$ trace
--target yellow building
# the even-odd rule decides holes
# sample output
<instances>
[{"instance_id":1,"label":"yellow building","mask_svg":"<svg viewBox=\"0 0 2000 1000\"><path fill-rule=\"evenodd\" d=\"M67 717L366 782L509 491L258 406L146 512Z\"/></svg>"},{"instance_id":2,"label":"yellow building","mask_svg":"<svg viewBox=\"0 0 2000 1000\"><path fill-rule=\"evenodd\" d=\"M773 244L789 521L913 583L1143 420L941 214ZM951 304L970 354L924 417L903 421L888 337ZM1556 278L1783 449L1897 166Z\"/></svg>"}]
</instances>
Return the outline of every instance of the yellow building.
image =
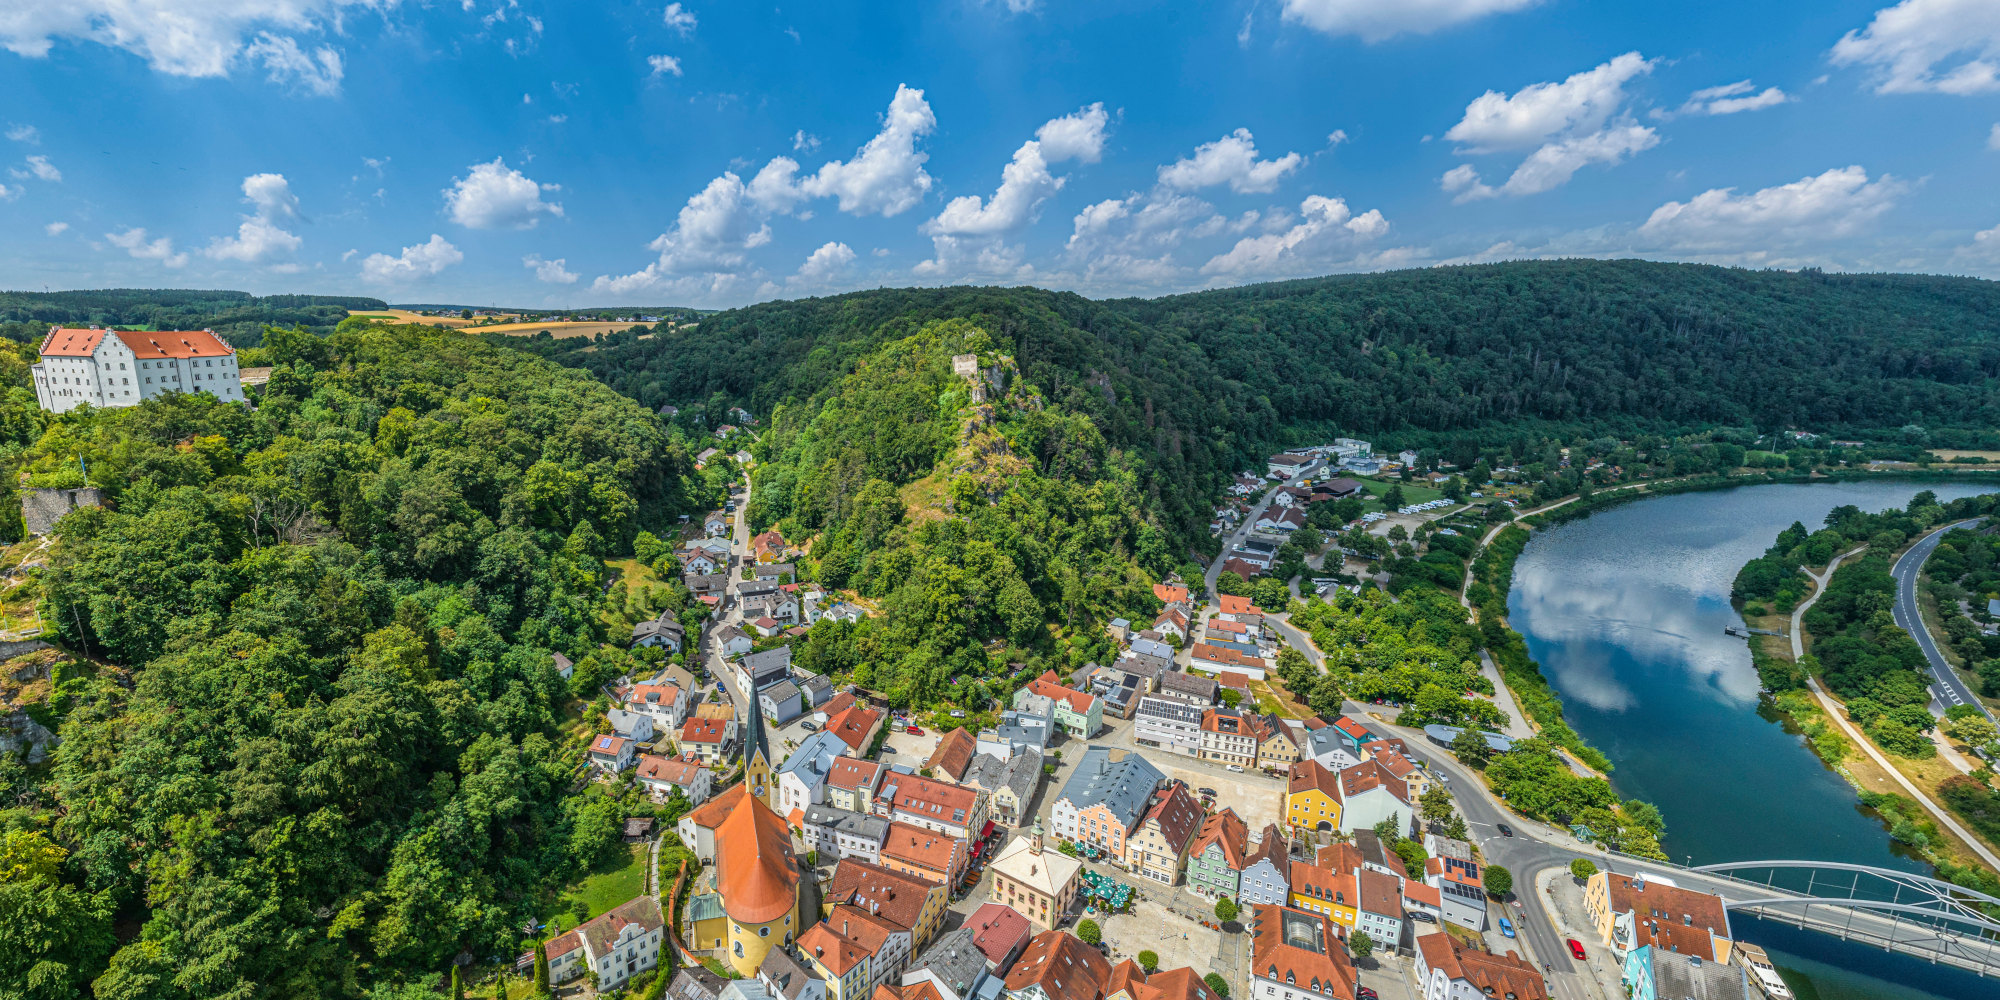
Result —
<instances>
[{"instance_id":1,"label":"yellow building","mask_svg":"<svg viewBox=\"0 0 2000 1000\"><path fill-rule=\"evenodd\" d=\"M784 821L764 802L748 793L748 785L737 784L713 801L725 815L715 830L715 866L705 889L691 899L687 910L688 946L699 951L711 951L744 977L754 976L771 948L789 946L801 931L797 899L801 871L792 853L790 832Z\"/></svg>"},{"instance_id":2,"label":"yellow building","mask_svg":"<svg viewBox=\"0 0 2000 1000\"><path fill-rule=\"evenodd\" d=\"M1309 758L1293 765L1285 801L1286 824L1293 830L1302 833L1337 830L1341 828L1342 802L1338 773Z\"/></svg>"},{"instance_id":3,"label":"yellow building","mask_svg":"<svg viewBox=\"0 0 2000 1000\"><path fill-rule=\"evenodd\" d=\"M1355 872L1342 872L1302 862L1292 862L1290 873L1290 906L1326 917L1344 938L1358 923L1359 886Z\"/></svg>"}]
</instances>

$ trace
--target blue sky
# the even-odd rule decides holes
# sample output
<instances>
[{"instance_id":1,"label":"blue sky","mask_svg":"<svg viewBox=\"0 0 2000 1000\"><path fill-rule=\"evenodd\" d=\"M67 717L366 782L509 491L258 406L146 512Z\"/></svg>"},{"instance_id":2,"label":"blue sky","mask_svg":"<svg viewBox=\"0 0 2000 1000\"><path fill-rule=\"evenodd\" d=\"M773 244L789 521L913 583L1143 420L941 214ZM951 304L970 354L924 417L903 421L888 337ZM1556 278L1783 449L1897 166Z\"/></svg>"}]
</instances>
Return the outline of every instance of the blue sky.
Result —
<instances>
[{"instance_id":1,"label":"blue sky","mask_svg":"<svg viewBox=\"0 0 2000 1000\"><path fill-rule=\"evenodd\" d=\"M566 3L514 0L11 0L0 22L0 288L199 287L378 295L391 301L542 306L636 303L716 306L880 286L953 283L1034 284L1098 295L1155 294L1325 273L1544 256L1636 256L1772 267L2000 274L2000 1L1770 0L1752 4L1583 0L890 0L804 3Z\"/></svg>"}]
</instances>

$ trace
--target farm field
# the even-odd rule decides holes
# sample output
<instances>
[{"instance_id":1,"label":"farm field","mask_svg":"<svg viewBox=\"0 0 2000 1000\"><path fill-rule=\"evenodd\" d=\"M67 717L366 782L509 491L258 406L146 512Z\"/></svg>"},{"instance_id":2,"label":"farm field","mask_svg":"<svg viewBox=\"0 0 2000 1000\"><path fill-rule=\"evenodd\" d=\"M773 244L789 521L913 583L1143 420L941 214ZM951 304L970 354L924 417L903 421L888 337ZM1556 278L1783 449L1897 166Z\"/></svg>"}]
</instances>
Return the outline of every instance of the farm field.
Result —
<instances>
[{"instance_id":1,"label":"farm field","mask_svg":"<svg viewBox=\"0 0 2000 1000\"><path fill-rule=\"evenodd\" d=\"M637 324L629 322L581 321L512 322L478 325L477 320L488 318L484 313L469 321L456 316L427 316L401 309L349 311L349 316L361 316L387 324L407 324L430 325L488 333L530 336L545 330L558 340L626 330ZM493 318L517 319L516 314L496 314Z\"/></svg>"}]
</instances>

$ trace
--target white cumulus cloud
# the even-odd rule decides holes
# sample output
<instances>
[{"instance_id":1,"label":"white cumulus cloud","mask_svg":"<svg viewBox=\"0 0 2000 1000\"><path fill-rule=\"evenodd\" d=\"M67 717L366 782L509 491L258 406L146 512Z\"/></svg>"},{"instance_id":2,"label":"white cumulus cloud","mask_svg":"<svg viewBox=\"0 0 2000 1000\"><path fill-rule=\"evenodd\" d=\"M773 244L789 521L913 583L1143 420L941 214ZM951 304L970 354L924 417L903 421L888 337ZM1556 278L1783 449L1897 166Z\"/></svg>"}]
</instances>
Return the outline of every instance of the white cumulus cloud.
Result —
<instances>
[{"instance_id":1,"label":"white cumulus cloud","mask_svg":"<svg viewBox=\"0 0 2000 1000\"><path fill-rule=\"evenodd\" d=\"M680 60L675 57L667 55L653 55L648 57L647 62L653 77L658 77L662 75L682 76L683 72Z\"/></svg>"},{"instance_id":2,"label":"white cumulus cloud","mask_svg":"<svg viewBox=\"0 0 2000 1000\"><path fill-rule=\"evenodd\" d=\"M1501 195L1520 196L1544 192L1567 182L1579 168L1594 163L1613 164L1659 143L1655 130L1635 123L1624 109L1627 98L1624 88L1633 78L1650 72L1655 63L1632 51L1559 82L1536 83L1512 95L1491 90L1470 102L1462 119L1444 134L1459 145L1462 156L1533 149L1503 185L1487 185L1470 164L1453 168L1440 179L1441 187L1462 202Z\"/></svg>"},{"instance_id":3,"label":"white cumulus cloud","mask_svg":"<svg viewBox=\"0 0 2000 1000\"><path fill-rule=\"evenodd\" d=\"M840 210L851 214L893 216L916 206L932 187L933 180L923 167L929 156L916 148L917 141L936 129L936 118L921 91L900 84L884 117L881 131L858 150L850 161L831 160L801 182L801 189L811 197L837 197Z\"/></svg>"},{"instance_id":4,"label":"white cumulus cloud","mask_svg":"<svg viewBox=\"0 0 2000 1000\"><path fill-rule=\"evenodd\" d=\"M62 173L44 155L31 155L25 159L25 169L11 169L10 173L16 180L24 180L32 178L50 182L61 182Z\"/></svg>"},{"instance_id":5,"label":"white cumulus cloud","mask_svg":"<svg viewBox=\"0 0 2000 1000\"><path fill-rule=\"evenodd\" d=\"M40 134L38 129L31 125L13 125L8 128L5 133L7 140L34 145L40 143Z\"/></svg>"},{"instance_id":6,"label":"white cumulus cloud","mask_svg":"<svg viewBox=\"0 0 2000 1000\"><path fill-rule=\"evenodd\" d=\"M346 13L393 8L398 0L13 0L0 11L0 46L29 59L47 57L57 39L95 43L122 49L143 58L155 71L182 77L222 77L242 66L261 65L272 79L314 94L333 94L341 81L341 56L326 45L308 53L300 36L337 32Z\"/></svg>"},{"instance_id":7,"label":"white cumulus cloud","mask_svg":"<svg viewBox=\"0 0 2000 1000\"><path fill-rule=\"evenodd\" d=\"M858 256L845 242L829 241L811 253L795 274L796 281L811 284L821 284L835 277L854 263Z\"/></svg>"},{"instance_id":8,"label":"white cumulus cloud","mask_svg":"<svg viewBox=\"0 0 2000 1000\"><path fill-rule=\"evenodd\" d=\"M2000 91L2000 5L1987 0L1908 0L1878 11L1866 27L1849 32L1835 44L1828 57L1837 65L1863 67L1872 74L1877 94L1937 92L1964 96Z\"/></svg>"},{"instance_id":9,"label":"white cumulus cloud","mask_svg":"<svg viewBox=\"0 0 2000 1000\"><path fill-rule=\"evenodd\" d=\"M67 222L53 222L48 224L44 227L45 233L49 236L57 236L71 228Z\"/></svg>"},{"instance_id":10,"label":"white cumulus cloud","mask_svg":"<svg viewBox=\"0 0 2000 1000\"><path fill-rule=\"evenodd\" d=\"M400 284L419 278L433 276L465 259L463 253L440 235L434 233L427 242L403 248L398 257L376 252L363 259L360 273L364 280L382 284Z\"/></svg>"},{"instance_id":11,"label":"white cumulus cloud","mask_svg":"<svg viewBox=\"0 0 2000 1000\"><path fill-rule=\"evenodd\" d=\"M676 2L668 5L664 10L663 21L666 27L676 30L684 37L691 35L697 26L697 18L692 12L684 8L683 4Z\"/></svg>"},{"instance_id":12,"label":"white cumulus cloud","mask_svg":"<svg viewBox=\"0 0 2000 1000\"><path fill-rule=\"evenodd\" d=\"M243 217L235 236L215 238L202 252L208 259L231 260L251 264L270 264L293 254L304 244L302 239L278 224L299 217L298 200L285 177L275 173L260 173L246 177L241 186L245 201L254 207L252 213Z\"/></svg>"},{"instance_id":13,"label":"white cumulus cloud","mask_svg":"<svg viewBox=\"0 0 2000 1000\"><path fill-rule=\"evenodd\" d=\"M491 162L473 165L465 178L456 179L453 187L445 191L447 213L455 223L470 229L527 229L536 226L544 214L560 217L563 213L561 204L544 201L541 194L559 190L559 185L539 184L518 171L507 166L501 157Z\"/></svg>"},{"instance_id":14,"label":"white cumulus cloud","mask_svg":"<svg viewBox=\"0 0 2000 1000\"><path fill-rule=\"evenodd\" d=\"M262 64L272 82L288 85L316 96L331 96L338 93L344 74L343 60L339 52L329 46L322 46L308 54L293 37L276 35L266 32L243 50L245 58Z\"/></svg>"},{"instance_id":15,"label":"white cumulus cloud","mask_svg":"<svg viewBox=\"0 0 2000 1000\"><path fill-rule=\"evenodd\" d=\"M1201 267L1202 274L1240 280L1255 280L1320 271L1333 251L1350 250L1357 241L1375 239L1388 231L1388 223L1379 210L1372 209L1360 215L1354 215L1343 199L1311 195L1300 204L1300 221L1278 232L1240 239L1230 250L1211 259Z\"/></svg>"},{"instance_id":16,"label":"white cumulus cloud","mask_svg":"<svg viewBox=\"0 0 2000 1000\"><path fill-rule=\"evenodd\" d=\"M1688 251L1756 253L1772 247L1850 236L1892 209L1907 186L1887 174L1871 181L1863 167L1857 165L1834 169L1790 183L1739 195L1734 188L1710 189L1685 202L1671 201L1657 208L1637 232L1664 248Z\"/></svg>"},{"instance_id":17,"label":"white cumulus cloud","mask_svg":"<svg viewBox=\"0 0 2000 1000\"><path fill-rule=\"evenodd\" d=\"M184 252L175 253L171 238L164 237L148 240L146 229L139 227L129 227L123 231L105 234L105 239L114 246L124 249L132 258L158 261L168 268L180 268L188 262L188 254Z\"/></svg>"},{"instance_id":18,"label":"white cumulus cloud","mask_svg":"<svg viewBox=\"0 0 2000 1000\"><path fill-rule=\"evenodd\" d=\"M1517 11L1536 4L1540 0L1283 0L1282 18L1331 35L1354 35L1372 43L1405 33L1422 34L1493 14Z\"/></svg>"},{"instance_id":19,"label":"white cumulus cloud","mask_svg":"<svg viewBox=\"0 0 2000 1000\"><path fill-rule=\"evenodd\" d=\"M937 278L954 272L968 256L980 259L985 273L1015 272L1021 254L1013 248L1003 248L990 241L1032 223L1044 203L1064 186L1065 179L1052 173L1051 165L1072 159L1092 163L1101 158L1108 115L1101 102L1043 124L1034 138L1024 142L1003 169L1001 183L989 200L973 194L955 198L922 229L934 239L935 257L916 266L917 274ZM967 239L982 241L976 246L966 246Z\"/></svg>"},{"instance_id":20,"label":"white cumulus cloud","mask_svg":"<svg viewBox=\"0 0 2000 1000\"><path fill-rule=\"evenodd\" d=\"M1673 115L1726 115L1769 108L1796 99L1777 87L1768 87L1759 92L1749 79L1729 84L1697 90Z\"/></svg>"},{"instance_id":21,"label":"white cumulus cloud","mask_svg":"<svg viewBox=\"0 0 2000 1000\"><path fill-rule=\"evenodd\" d=\"M538 280L545 283L558 284L572 284L580 280L580 275L567 269L565 257L546 260L535 254L531 254L523 257L523 266L534 271Z\"/></svg>"},{"instance_id":22,"label":"white cumulus cloud","mask_svg":"<svg viewBox=\"0 0 2000 1000\"><path fill-rule=\"evenodd\" d=\"M1268 193L1276 189L1278 182L1301 166L1304 158L1295 151L1271 160L1259 160L1252 133L1248 129L1238 128L1232 134L1198 147L1193 155L1159 169L1158 178L1161 185L1180 190L1193 190L1227 183L1233 191L1240 193Z\"/></svg>"}]
</instances>

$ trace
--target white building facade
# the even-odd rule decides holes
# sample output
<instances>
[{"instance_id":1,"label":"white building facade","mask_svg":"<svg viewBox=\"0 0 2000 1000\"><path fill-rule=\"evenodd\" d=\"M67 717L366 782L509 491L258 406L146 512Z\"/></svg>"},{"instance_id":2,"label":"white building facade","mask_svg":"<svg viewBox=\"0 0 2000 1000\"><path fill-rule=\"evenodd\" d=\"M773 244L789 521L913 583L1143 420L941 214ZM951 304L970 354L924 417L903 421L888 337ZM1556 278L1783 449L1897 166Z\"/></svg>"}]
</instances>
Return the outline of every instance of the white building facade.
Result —
<instances>
[{"instance_id":1,"label":"white building facade","mask_svg":"<svg viewBox=\"0 0 2000 1000\"><path fill-rule=\"evenodd\" d=\"M234 349L208 331L145 332L53 327L39 349L43 360L30 368L39 406L57 414L87 404L99 407L127 407L171 392L208 393L223 401L238 402L245 400Z\"/></svg>"}]
</instances>

